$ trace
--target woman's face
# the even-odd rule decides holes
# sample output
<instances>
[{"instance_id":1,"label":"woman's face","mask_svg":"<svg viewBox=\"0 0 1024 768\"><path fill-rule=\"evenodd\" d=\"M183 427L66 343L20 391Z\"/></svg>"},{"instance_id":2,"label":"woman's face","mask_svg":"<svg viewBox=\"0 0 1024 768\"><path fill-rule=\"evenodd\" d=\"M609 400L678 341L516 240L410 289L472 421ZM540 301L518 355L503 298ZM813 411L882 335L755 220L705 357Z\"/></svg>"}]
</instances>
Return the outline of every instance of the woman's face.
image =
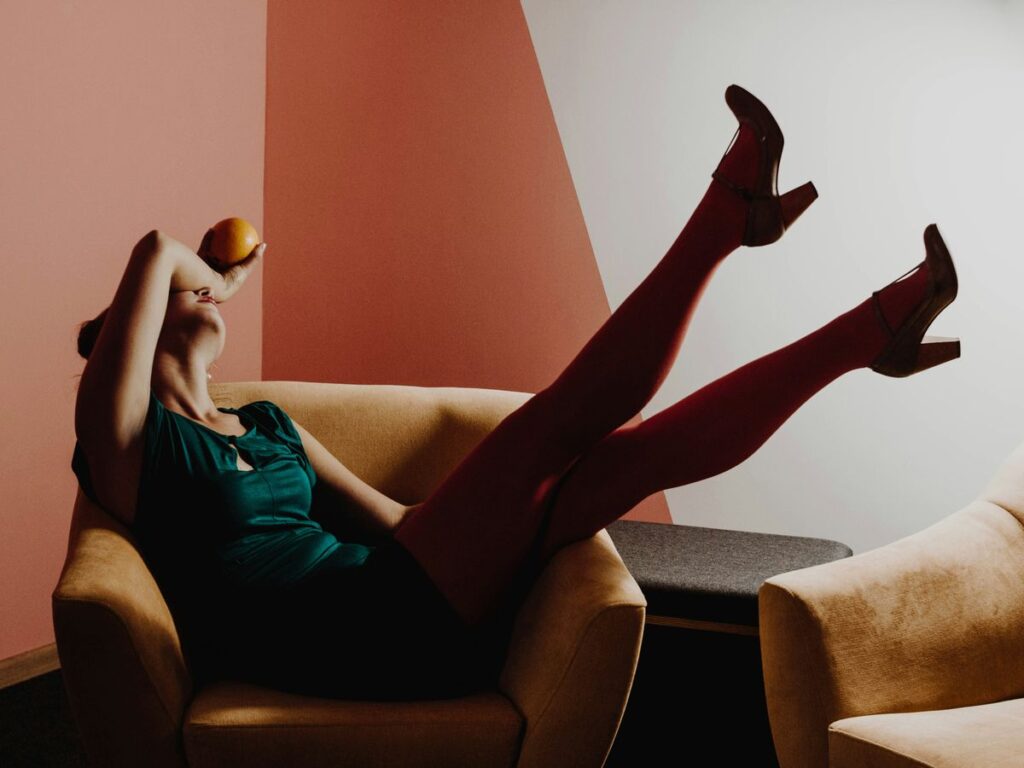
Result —
<instances>
[{"instance_id":1,"label":"woman's face","mask_svg":"<svg viewBox=\"0 0 1024 768\"><path fill-rule=\"evenodd\" d=\"M180 353L188 353L195 345L210 346L210 361L219 357L226 339L226 326L216 302L211 300L210 288L188 291L172 291L169 296L168 303L161 335L173 351Z\"/></svg>"}]
</instances>

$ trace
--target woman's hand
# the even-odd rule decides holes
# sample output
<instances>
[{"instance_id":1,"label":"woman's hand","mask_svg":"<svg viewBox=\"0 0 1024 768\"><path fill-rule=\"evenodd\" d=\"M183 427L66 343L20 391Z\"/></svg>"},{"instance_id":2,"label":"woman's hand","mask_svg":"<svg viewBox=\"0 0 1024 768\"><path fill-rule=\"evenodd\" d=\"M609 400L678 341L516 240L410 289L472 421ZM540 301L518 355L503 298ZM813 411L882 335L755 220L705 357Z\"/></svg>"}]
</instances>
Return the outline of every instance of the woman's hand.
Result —
<instances>
[{"instance_id":1,"label":"woman's hand","mask_svg":"<svg viewBox=\"0 0 1024 768\"><path fill-rule=\"evenodd\" d=\"M226 267L209 253L209 247L214 231L210 229L205 234L198 250L198 254L211 268L219 279L218 284L212 287L212 294L219 303L225 301L232 297L241 287L256 264L262 257L267 246L265 242L259 244L240 262Z\"/></svg>"}]
</instances>

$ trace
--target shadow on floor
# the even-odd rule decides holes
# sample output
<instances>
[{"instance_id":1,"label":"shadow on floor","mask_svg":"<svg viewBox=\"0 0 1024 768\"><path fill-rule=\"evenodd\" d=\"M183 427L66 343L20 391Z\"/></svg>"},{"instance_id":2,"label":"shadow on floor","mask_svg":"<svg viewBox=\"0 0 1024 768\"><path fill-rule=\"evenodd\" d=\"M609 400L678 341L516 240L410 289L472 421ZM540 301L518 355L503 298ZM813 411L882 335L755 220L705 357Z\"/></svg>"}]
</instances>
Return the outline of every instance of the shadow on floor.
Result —
<instances>
[{"instance_id":1,"label":"shadow on floor","mask_svg":"<svg viewBox=\"0 0 1024 768\"><path fill-rule=\"evenodd\" d=\"M87 764L64 688L60 669L0 690L0 764L3 768L42 767L78 768Z\"/></svg>"}]
</instances>

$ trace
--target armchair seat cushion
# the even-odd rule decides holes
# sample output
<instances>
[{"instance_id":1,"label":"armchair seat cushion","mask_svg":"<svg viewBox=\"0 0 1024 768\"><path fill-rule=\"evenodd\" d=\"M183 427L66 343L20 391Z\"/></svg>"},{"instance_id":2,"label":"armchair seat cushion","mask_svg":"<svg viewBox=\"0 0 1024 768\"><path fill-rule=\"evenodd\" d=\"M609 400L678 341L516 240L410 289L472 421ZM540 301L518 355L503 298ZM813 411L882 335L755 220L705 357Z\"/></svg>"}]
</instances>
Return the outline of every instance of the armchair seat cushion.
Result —
<instances>
[{"instance_id":1,"label":"armchair seat cushion","mask_svg":"<svg viewBox=\"0 0 1024 768\"><path fill-rule=\"evenodd\" d=\"M947 768L1019 768L1024 754L1024 699L1011 699L987 704L947 709L875 714L843 718L832 723L828 729L829 768L920 768L924 766Z\"/></svg>"},{"instance_id":2,"label":"armchair seat cushion","mask_svg":"<svg viewBox=\"0 0 1024 768\"><path fill-rule=\"evenodd\" d=\"M483 692L459 698L409 702L334 700L292 694L246 683L222 681L205 687L187 707L183 729L185 751L190 768L236 765L252 768L287 765L318 766L436 766L438 754L445 755L445 766L513 766L522 737L523 720L511 700L497 692Z\"/></svg>"}]
</instances>

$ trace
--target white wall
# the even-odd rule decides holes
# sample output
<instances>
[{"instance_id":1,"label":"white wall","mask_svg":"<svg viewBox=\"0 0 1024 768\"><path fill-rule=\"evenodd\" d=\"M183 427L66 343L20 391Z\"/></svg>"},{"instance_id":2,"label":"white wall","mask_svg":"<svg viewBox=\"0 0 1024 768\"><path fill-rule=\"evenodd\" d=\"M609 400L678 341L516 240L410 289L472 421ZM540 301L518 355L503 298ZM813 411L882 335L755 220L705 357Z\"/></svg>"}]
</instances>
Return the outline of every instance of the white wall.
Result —
<instances>
[{"instance_id":1,"label":"white wall","mask_svg":"<svg viewBox=\"0 0 1024 768\"><path fill-rule=\"evenodd\" d=\"M723 98L729 83L741 84L769 106L786 135L778 182L783 192L811 178L821 196L780 242L766 247L738 249L719 269L703 297L672 373L643 413L647 418L712 380L815 329L924 259L923 229L935 221L952 253L960 281L959 297L932 324L929 334L961 337L962 358L906 379L888 378L864 368L847 374L816 394L746 462L715 477L665 492L676 523L830 538L846 542L856 553L910 534L955 511L975 497L1000 462L1024 437L1024 300L1024 257L1020 225L1024 192L1024 0L813 2L523 0L523 5L611 307L617 307L663 256L699 200L737 125Z\"/></svg>"}]
</instances>

